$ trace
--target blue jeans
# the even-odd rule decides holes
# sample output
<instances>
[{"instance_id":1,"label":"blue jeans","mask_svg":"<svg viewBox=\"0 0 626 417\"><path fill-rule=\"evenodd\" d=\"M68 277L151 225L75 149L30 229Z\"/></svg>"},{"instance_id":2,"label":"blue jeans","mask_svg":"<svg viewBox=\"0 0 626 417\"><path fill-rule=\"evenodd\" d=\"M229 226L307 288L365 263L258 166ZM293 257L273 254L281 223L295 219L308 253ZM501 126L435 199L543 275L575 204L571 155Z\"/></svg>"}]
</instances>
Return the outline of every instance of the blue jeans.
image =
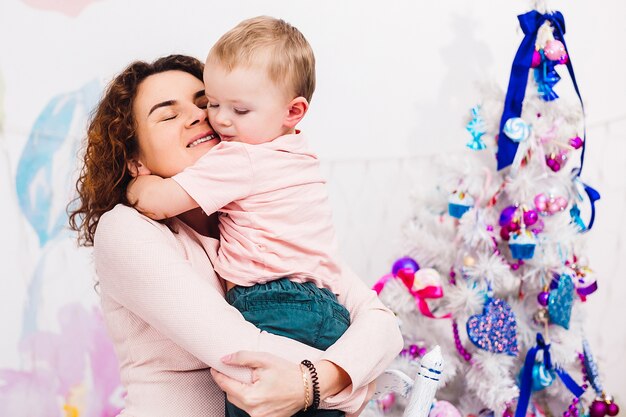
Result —
<instances>
[{"instance_id":1,"label":"blue jeans","mask_svg":"<svg viewBox=\"0 0 626 417\"><path fill-rule=\"evenodd\" d=\"M225 294L227 302L239 310L247 321L267 332L287 337L324 351L335 342L347 329L350 323L350 318L348 310L338 302L335 295L328 289L318 287L311 282L301 283L292 282L287 277L263 284L258 284L251 287L234 287ZM299 411L295 416L343 417L345 413L337 410L309 410L305 412ZM248 414L226 401L226 417L248 417Z\"/></svg>"}]
</instances>

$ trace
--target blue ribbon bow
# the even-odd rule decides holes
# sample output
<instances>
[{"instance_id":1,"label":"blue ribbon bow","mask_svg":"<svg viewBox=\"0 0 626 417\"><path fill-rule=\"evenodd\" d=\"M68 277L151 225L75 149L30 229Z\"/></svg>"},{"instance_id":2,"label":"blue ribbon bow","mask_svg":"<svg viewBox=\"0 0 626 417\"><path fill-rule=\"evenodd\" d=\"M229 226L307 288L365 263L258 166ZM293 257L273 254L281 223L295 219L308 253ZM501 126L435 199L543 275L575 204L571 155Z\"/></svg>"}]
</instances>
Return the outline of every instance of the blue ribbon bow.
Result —
<instances>
[{"instance_id":1,"label":"blue ribbon bow","mask_svg":"<svg viewBox=\"0 0 626 417\"><path fill-rule=\"evenodd\" d=\"M544 339L540 332L536 335L537 345L530 349L527 353L524 364L520 387L520 393L515 414L515 417L525 417L529 402L532 389L532 372L537 353L543 350L543 362L546 370L554 370L564 384L576 397L580 397L585 392L564 370L558 367L553 367L549 350L551 344L546 344Z\"/></svg>"}]
</instances>

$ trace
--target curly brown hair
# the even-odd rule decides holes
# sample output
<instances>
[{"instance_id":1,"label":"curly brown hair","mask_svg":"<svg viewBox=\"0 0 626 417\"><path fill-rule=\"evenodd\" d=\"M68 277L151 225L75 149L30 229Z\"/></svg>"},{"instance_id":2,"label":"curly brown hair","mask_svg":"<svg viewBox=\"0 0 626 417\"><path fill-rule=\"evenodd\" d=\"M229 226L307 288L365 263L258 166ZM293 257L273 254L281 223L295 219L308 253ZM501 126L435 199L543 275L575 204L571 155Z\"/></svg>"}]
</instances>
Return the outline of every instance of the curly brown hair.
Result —
<instances>
[{"instance_id":1,"label":"curly brown hair","mask_svg":"<svg viewBox=\"0 0 626 417\"><path fill-rule=\"evenodd\" d=\"M203 81L203 64L198 59L183 55L171 55L157 59L151 63L140 61L133 62L110 82L103 96L92 114L88 127L82 167L76 185L78 195L68 206L70 228L78 233L79 245L92 246L95 233L100 217L119 203L131 206L126 196L126 189L132 178L127 163L138 154L138 142L136 136L136 122L132 109L139 85L144 80L151 75L173 70L184 71Z\"/></svg>"}]
</instances>

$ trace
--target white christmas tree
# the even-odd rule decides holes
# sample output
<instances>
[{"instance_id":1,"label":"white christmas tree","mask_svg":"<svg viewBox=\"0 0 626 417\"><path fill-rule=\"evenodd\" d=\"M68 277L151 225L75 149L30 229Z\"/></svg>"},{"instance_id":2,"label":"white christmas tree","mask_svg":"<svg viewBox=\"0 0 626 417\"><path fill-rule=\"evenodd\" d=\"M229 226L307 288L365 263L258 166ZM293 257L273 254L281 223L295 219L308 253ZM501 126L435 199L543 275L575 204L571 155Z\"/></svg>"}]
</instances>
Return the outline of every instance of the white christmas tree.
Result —
<instances>
[{"instance_id":1,"label":"white christmas tree","mask_svg":"<svg viewBox=\"0 0 626 417\"><path fill-rule=\"evenodd\" d=\"M562 415L566 417L616 415L620 409L604 391L583 330L584 300L598 287L584 255L585 233L592 227L598 193L580 180L585 148L584 115L570 57L565 46L563 17L559 12L543 13L532 11L518 17L525 36L516 55L506 96L494 87L485 88L483 101L471 110L467 129L471 137L462 160L454 160L443 171L443 180L432 194L415 196L415 212L404 230L406 244L403 256L394 263L390 274L382 278L375 287L383 301L397 314L407 344L394 365L413 377L421 356L434 345L441 346L446 364L431 417L481 416L514 417ZM376 411L369 414L401 416L407 400L391 393L376 401ZM559 71L570 78L575 100L560 99L554 89L560 78Z\"/></svg>"}]
</instances>

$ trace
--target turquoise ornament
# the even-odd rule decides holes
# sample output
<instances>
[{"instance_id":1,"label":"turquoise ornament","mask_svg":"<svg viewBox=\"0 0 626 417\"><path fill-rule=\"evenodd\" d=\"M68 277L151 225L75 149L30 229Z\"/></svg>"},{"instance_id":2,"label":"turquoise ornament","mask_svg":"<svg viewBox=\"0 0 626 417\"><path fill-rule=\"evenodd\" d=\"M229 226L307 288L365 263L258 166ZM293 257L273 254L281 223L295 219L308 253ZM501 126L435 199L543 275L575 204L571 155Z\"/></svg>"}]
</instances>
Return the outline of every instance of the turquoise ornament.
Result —
<instances>
[{"instance_id":1,"label":"turquoise ornament","mask_svg":"<svg viewBox=\"0 0 626 417\"><path fill-rule=\"evenodd\" d=\"M540 391L548 387L553 383L556 378L556 372L552 369L547 369L545 364L542 362L536 361L533 366L532 373L532 383L531 388L533 392ZM521 377L524 373L524 367L522 367L518 376L518 385L520 385Z\"/></svg>"},{"instance_id":2,"label":"turquoise ornament","mask_svg":"<svg viewBox=\"0 0 626 417\"><path fill-rule=\"evenodd\" d=\"M466 126L466 130L472 135L472 140L465 145L472 150L481 150L486 148L486 145L482 139L482 136L486 133L486 129L483 118L480 113L481 107L482 106L478 105L471 108L471 119Z\"/></svg>"},{"instance_id":3,"label":"turquoise ornament","mask_svg":"<svg viewBox=\"0 0 626 417\"><path fill-rule=\"evenodd\" d=\"M569 329L569 327L575 292L574 284L570 276L566 274L562 274L560 277L556 288L551 290L548 302L548 311L551 322L560 326L566 329Z\"/></svg>"}]
</instances>

